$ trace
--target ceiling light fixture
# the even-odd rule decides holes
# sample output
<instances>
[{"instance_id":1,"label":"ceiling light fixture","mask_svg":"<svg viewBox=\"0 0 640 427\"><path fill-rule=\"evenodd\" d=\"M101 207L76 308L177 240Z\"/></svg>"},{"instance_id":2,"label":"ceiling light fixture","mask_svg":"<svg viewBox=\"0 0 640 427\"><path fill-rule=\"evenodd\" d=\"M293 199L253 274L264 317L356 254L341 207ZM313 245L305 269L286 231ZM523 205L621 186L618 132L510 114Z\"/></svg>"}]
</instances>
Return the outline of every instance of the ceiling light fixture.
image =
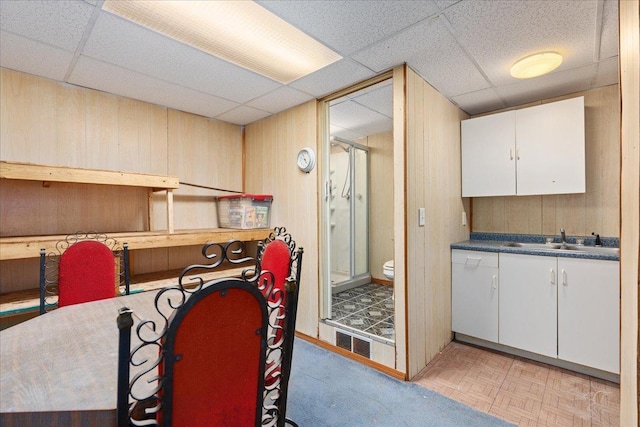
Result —
<instances>
[{"instance_id":1,"label":"ceiling light fixture","mask_svg":"<svg viewBox=\"0 0 640 427\"><path fill-rule=\"evenodd\" d=\"M284 84L288 83L322 68L340 59L339 55L309 36L252 1L201 1L105 0L102 9L205 52Z\"/></svg>"},{"instance_id":2,"label":"ceiling light fixture","mask_svg":"<svg viewBox=\"0 0 640 427\"><path fill-rule=\"evenodd\" d=\"M558 67L563 62L563 57L559 54L555 52L542 52L527 56L517 61L511 68L511 76L515 78L522 79L537 77L549 73Z\"/></svg>"}]
</instances>

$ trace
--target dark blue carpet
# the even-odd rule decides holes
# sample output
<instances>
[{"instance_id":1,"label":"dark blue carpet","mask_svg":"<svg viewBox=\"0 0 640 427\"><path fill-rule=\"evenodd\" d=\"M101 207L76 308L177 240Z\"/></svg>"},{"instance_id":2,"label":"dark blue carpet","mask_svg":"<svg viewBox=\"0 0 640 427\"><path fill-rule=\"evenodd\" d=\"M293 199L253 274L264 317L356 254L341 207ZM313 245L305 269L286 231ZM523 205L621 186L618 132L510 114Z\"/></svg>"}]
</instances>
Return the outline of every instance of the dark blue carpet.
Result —
<instances>
[{"instance_id":1,"label":"dark blue carpet","mask_svg":"<svg viewBox=\"0 0 640 427\"><path fill-rule=\"evenodd\" d=\"M399 381L387 375L300 339L295 340L292 370L289 384L287 417L298 423L299 427L321 427L384 426L388 427L405 426L427 427L468 426L478 427L487 426L512 426L510 424L410 382Z\"/></svg>"}]
</instances>

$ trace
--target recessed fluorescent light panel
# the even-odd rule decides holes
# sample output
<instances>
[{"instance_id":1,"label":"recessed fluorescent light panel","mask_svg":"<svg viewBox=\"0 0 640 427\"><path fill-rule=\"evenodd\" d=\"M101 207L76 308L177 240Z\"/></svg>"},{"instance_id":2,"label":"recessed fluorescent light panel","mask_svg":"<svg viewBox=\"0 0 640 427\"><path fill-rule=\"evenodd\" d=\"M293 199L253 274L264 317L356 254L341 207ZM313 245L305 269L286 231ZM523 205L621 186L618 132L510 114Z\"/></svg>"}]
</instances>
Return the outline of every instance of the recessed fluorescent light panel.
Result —
<instances>
[{"instance_id":1,"label":"recessed fluorescent light panel","mask_svg":"<svg viewBox=\"0 0 640 427\"><path fill-rule=\"evenodd\" d=\"M190 1L126 0L105 0L102 9L200 50L285 84L318 70L340 59L341 56L252 1Z\"/></svg>"}]
</instances>

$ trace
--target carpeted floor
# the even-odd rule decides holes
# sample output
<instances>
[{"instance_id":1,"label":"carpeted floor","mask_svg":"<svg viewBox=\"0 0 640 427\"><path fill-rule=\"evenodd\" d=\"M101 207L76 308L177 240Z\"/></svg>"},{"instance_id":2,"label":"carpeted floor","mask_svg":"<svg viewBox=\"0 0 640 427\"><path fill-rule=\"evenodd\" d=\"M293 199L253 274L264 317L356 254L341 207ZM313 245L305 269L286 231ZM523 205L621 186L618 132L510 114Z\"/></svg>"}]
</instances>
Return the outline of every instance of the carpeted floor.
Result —
<instances>
[{"instance_id":1,"label":"carpeted floor","mask_svg":"<svg viewBox=\"0 0 640 427\"><path fill-rule=\"evenodd\" d=\"M356 427L382 426L389 427L411 426L420 427L508 426L512 425L412 383L397 380L373 369L297 338L294 349L292 371L289 386L287 417L293 420L301 427Z\"/></svg>"}]
</instances>

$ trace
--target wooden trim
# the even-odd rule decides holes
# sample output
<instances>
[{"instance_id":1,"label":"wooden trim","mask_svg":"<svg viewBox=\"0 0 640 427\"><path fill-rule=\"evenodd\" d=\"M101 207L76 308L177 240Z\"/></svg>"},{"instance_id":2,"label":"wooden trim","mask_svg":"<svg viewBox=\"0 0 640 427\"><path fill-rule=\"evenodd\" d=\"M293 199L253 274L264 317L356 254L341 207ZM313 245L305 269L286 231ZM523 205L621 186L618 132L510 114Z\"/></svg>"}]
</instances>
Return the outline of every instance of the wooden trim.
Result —
<instances>
[{"instance_id":1,"label":"wooden trim","mask_svg":"<svg viewBox=\"0 0 640 427\"><path fill-rule=\"evenodd\" d=\"M179 188L179 177L100 170L69 167L40 165L27 163L0 161L0 179L33 180L47 182L60 182L90 184L130 186L152 188L156 191Z\"/></svg>"},{"instance_id":2,"label":"wooden trim","mask_svg":"<svg viewBox=\"0 0 640 427\"><path fill-rule=\"evenodd\" d=\"M373 77L350 86L339 90L321 98L319 98L319 101L322 102L330 101L371 86L393 77L393 70L389 70Z\"/></svg>"},{"instance_id":3,"label":"wooden trim","mask_svg":"<svg viewBox=\"0 0 640 427\"><path fill-rule=\"evenodd\" d=\"M165 231L150 231L115 233L109 233L109 236L123 243L128 243L129 250L202 245L208 242L224 243L231 240L250 241L262 240L268 237L272 229L202 229L200 230L177 230L172 233ZM0 260L35 258L39 257L39 252L42 247L47 251L54 250L57 242L64 239L66 235L55 235L51 236L36 236L6 237L0 238Z\"/></svg>"},{"instance_id":4,"label":"wooden trim","mask_svg":"<svg viewBox=\"0 0 640 427\"><path fill-rule=\"evenodd\" d=\"M396 322L403 322L404 330L404 369L408 379L410 368L410 357L409 312L408 295L409 291L408 280L408 232L407 203L408 199L407 188L408 179L407 164L407 114L408 110L407 87L407 65L405 64L394 70L394 81L398 81L402 88L401 94L394 91L394 102L401 106L401 114L396 118L396 110L394 105L394 182L394 197L397 207L394 213L394 241L395 245L394 252L394 281L396 285L401 284L403 291L399 303L403 305L404 311L402 318L396 314ZM396 257L398 253L402 254L399 261ZM396 343L399 338L396 334ZM395 151L401 147L398 153ZM396 201L402 201L401 205ZM397 268L401 266L401 272ZM400 234L401 239L397 239ZM398 159L401 159L399 164Z\"/></svg>"},{"instance_id":5,"label":"wooden trim","mask_svg":"<svg viewBox=\"0 0 640 427\"><path fill-rule=\"evenodd\" d=\"M299 338L325 349L365 365L397 379L405 381L407 380L406 374L362 356L351 352L300 332L296 332L296 336Z\"/></svg>"},{"instance_id":6,"label":"wooden trim","mask_svg":"<svg viewBox=\"0 0 640 427\"><path fill-rule=\"evenodd\" d=\"M636 0L619 1L620 75L620 87L621 113L620 120L621 156L620 260L621 272L621 319L620 426L638 425L640 408L638 400L638 365L640 365L638 327L638 290L640 231L639 231L640 217L640 92L640 2Z\"/></svg>"}]
</instances>

